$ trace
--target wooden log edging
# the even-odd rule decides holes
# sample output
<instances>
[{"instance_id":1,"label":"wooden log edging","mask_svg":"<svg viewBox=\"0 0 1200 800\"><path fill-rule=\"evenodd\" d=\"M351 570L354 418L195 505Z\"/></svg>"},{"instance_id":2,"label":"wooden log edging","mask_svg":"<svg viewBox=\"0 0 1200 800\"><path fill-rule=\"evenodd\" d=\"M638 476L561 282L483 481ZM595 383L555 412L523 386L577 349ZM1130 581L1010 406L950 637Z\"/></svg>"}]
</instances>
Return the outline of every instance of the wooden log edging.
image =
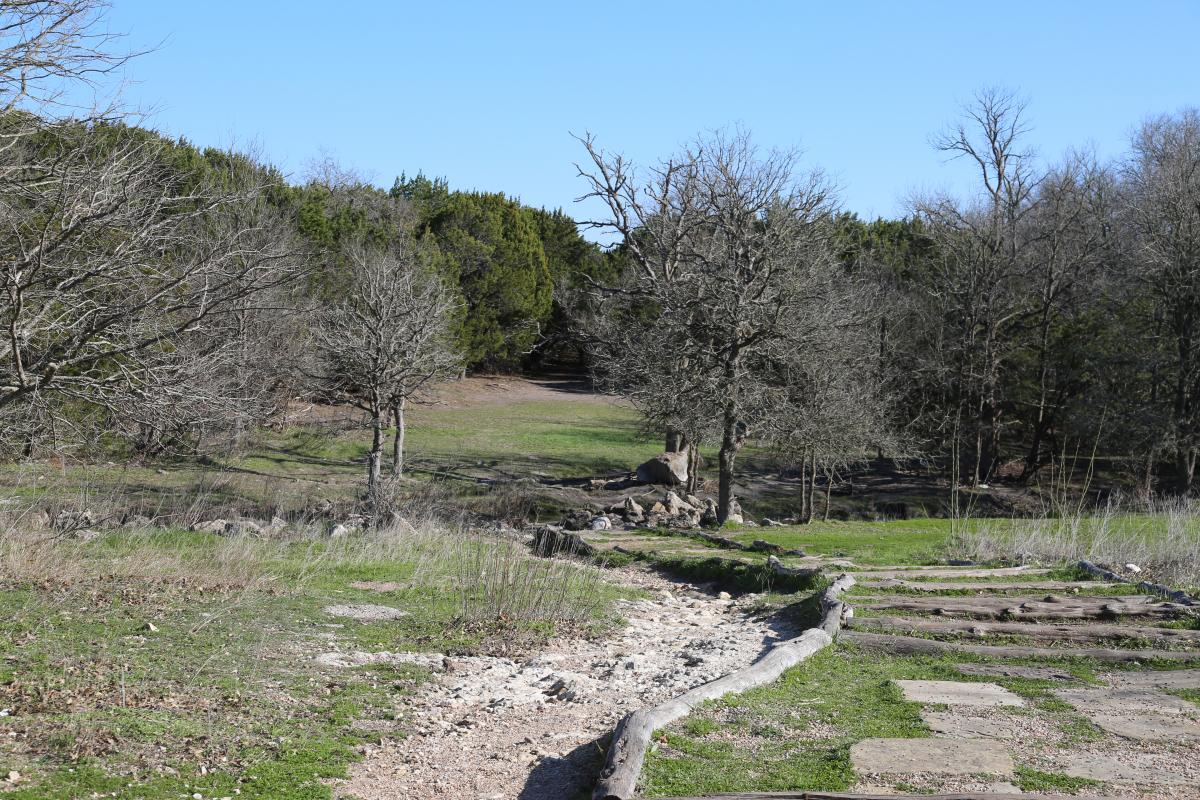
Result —
<instances>
[{"instance_id":1,"label":"wooden log edging","mask_svg":"<svg viewBox=\"0 0 1200 800\"><path fill-rule=\"evenodd\" d=\"M775 574L788 577L809 577L817 574L822 571L822 567L798 568L785 566L782 561L774 555L769 555L766 562L768 569Z\"/></svg>"},{"instance_id":2,"label":"wooden log edging","mask_svg":"<svg viewBox=\"0 0 1200 800\"><path fill-rule=\"evenodd\" d=\"M880 650L893 654L914 655L954 653L965 653L995 658L1043 658L1048 659L1087 658L1110 663L1144 663L1150 661L1200 662L1200 652L1151 649L1129 650L1094 648L1068 648L980 645L904 636L853 631L842 632L839 639L867 649Z\"/></svg>"},{"instance_id":3,"label":"wooden log edging","mask_svg":"<svg viewBox=\"0 0 1200 800\"><path fill-rule=\"evenodd\" d=\"M676 698L652 707L640 709L625 716L615 728L608 750L606 761L593 794L593 800L629 800L633 797L653 732L685 716L701 703L774 682L784 672L832 643L849 608L840 598L841 594L855 584L854 577L843 574L821 595L822 620L819 626L805 630L800 636L777 644L756 662L721 678L688 691Z\"/></svg>"},{"instance_id":4,"label":"wooden log edging","mask_svg":"<svg viewBox=\"0 0 1200 800\"><path fill-rule=\"evenodd\" d=\"M1117 640L1140 639L1167 645L1179 643L1200 646L1200 630L1120 624L1093 623L1087 624L1031 624L1027 622L999 622L939 617L907 617L885 616L858 616L845 622L848 629L905 635L920 634L948 634L982 638L995 635L1017 635L1043 641L1092 643L1102 640Z\"/></svg>"},{"instance_id":5,"label":"wooden log edging","mask_svg":"<svg viewBox=\"0 0 1200 800\"><path fill-rule=\"evenodd\" d=\"M1146 581L1142 581L1135 584L1141 589L1167 598L1180 605L1193 606L1200 606L1200 600L1194 598L1182 591L1173 589L1167 586ZM1100 567L1086 560L1082 560L1077 564L1080 568L1089 573L1107 580L1133 584L1132 580L1109 570Z\"/></svg>"}]
</instances>

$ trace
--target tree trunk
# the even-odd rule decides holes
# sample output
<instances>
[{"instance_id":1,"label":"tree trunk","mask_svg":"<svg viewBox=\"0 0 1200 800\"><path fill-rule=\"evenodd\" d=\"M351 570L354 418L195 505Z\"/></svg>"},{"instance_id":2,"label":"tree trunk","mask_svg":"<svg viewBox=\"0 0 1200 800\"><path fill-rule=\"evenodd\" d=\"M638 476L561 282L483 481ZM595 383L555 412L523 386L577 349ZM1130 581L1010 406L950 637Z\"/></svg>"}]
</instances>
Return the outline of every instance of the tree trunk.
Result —
<instances>
[{"instance_id":1,"label":"tree trunk","mask_svg":"<svg viewBox=\"0 0 1200 800\"><path fill-rule=\"evenodd\" d=\"M1190 492L1194 482L1195 470L1197 462L1197 452L1191 447L1184 445L1179 448L1177 454L1178 489L1181 495L1186 495Z\"/></svg>"},{"instance_id":2,"label":"tree trunk","mask_svg":"<svg viewBox=\"0 0 1200 800\"><path fill-rule=\"evenodd\" d=\"M824 499L824 508L823 521L828 522L830 518L831 498L831 493L833 481L833 471L826 471L826 478L827 482Z\"/></svg>"},{"instance_id":3,"label":"tree trunk","mask_svg":"<svg viewBox=\"0 0 1200 800\"><path fill-rule=\"evenodd\" d=\"M817 466L817 457L814 451L810 457L810 462L809 475L810 481L808 490L807 507L805 522L810 523L813 519L815 512L816 486Z\"/></svg>"},{"instance_id":4,"label":"tree trunk","mask_svg":"<svg viewBox=\"0 0 1200 800\"><path fill-rule=\"evenodd\" d=\"M406 432L405 412L406 398L402 398L392 406L393 421L395 428L392 451L392 474L396 477L401 477L403 473L404 445Z\"/></svg>"},{"instance_id":5,"label":"tree trunk","mask_svg":"<svg viewBox=\"0 0 1200 800\"><path fill-rule=\"evenodd\" d=\"M377 395L372 398L371 407L372 441L368 459L368 492L370 497L374 498L378 489L380 481L383 444L384 410Z\"/></svg>"},{"instance_id":6,"label":"tree trunk","mask_svg":"<svg viewBox=\"0 0 1200 800\"><path fill-rule=\"evenodd\" d=\"M693 495L698 491L699 477L700 457L697 444L689 445L688 452L688 472L687 491Z\"/></svg>"},{"instance_id":7,"label":"tree trunk","mask_svg":"<svg viewBox=\"0 0 1200 800\"><path fill-rule=\"evenodd\" d=\"M741 439L738 429L738 422L732 413L727 411L724 422L721 447L718 455L719 467L718 507L717 514L719 524L724 524L730 513L733 497L733 483L735 462L737 453L741 445Z\"/></svg>"},{"instance_id":8,"label":"tree trunk","mask_svg":"<svg viewBox=\"0 0 1200 800\"><path fill-rule=\"evenodd\" d=\"M801 504L799 516L800 521L807 522L806 516L808 507L807 504L807 490L808 478L807 461L808 457L807 453L803 453L801 460Z\"/></svg>"}]
</instances>

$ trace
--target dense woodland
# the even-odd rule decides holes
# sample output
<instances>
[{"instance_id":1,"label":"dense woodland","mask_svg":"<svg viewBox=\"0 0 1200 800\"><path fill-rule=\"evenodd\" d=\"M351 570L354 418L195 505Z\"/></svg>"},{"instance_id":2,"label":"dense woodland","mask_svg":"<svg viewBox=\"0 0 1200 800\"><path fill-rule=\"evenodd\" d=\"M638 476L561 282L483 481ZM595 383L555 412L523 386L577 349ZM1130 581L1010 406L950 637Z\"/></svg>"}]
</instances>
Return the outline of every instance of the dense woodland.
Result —
<instances>
[{"instance_id":1,"label":"dense woodland","mask_svg":"<svg viewBox=\"0 0 1200 800\"><path fill-rule=\"evenodd\" d=\"M236 448L298 395L356 403L374 419L373 482L379 479L385 429L395 431L394 472L402 469L402 408L431 383L466 372L591 371L601 388L629 397L673 448L708 445L718 450L725 501L738 452L748 441L773 450L808 473L871 457L925 458L957 485L1033 480L1045 466L1098 454L1140 492L1192 491L1200 448L1200 111L1184 110L1138 122L1124 157L1106 164L1082 149L1049 163L1031 153L1025 106L1008 91L982 90L934 145L971 165L978 176L972 195L918 197L904 219L867 221L840 207L832 189L788 153L762 151L741 131L706 138L643 170L587 139L581 142L581 187L612 212L607 219L580 223L562 210L533 209L507 194L458 191L437 178L400 176L389 190L370 185L330 163L297 180L252 157L166 139L111 112L62 113L50 97L62 80L83 80L119 62L93 34L94 3L3 4L8 33L0 57L0 330L0 439L6 459L35 458L66 450L142 456ZM589 232L601 227L616 233L618 245L603 249Z\"/></svg>"}]
</instances>

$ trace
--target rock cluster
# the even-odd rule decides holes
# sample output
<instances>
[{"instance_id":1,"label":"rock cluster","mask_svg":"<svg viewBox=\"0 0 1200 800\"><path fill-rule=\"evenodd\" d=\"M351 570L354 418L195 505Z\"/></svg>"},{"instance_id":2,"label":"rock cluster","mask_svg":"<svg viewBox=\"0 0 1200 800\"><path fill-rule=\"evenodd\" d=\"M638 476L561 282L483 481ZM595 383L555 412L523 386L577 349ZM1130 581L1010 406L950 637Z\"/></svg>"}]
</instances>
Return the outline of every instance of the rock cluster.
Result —
<instances>
[{"instance_id":1,"label":"rock cluster","mask_svg":"<svg viewBox=\"0 0 1200 800\"><path fill-rule=\"evenodd\" d=\"M567 531L610 530L620 527L627 529L642 527L691 530L718 525L717 506L715 499L686 494L682 496L675 491L669 490L647 507L632 497L627 497L623 500L610 506L601 514L593 509L579 509L566 513L561 526ZM732 502L728 521L738 524L752 524L745 521L741 507L735 498Z\"/></svg>"}]
</instances>

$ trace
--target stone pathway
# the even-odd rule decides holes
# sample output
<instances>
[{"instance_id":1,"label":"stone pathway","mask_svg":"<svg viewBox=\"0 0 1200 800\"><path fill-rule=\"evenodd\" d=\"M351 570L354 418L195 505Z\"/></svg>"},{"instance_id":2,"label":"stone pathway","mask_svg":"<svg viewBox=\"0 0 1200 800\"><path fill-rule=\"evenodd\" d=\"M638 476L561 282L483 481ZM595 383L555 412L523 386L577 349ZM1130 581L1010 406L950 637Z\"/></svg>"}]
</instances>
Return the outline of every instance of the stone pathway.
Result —
<instances>
[{"instance_id":1,"label":"stone pathway","mask_svg":"<svg viewBox=\"0 0 1200 800\"><path fill-rule=\"evenodd\" d=\"M860 792L883 792L896 785L920 787L922 791L1018 792L1008 781L1017 766L1093 781L1077 788L1079 797L1127 797L1180 800L1200 798L1200 706L1171 692L1200 688L1200 669L1157 671L1139 668L1149 655L1160 654L1179 660L1200 660L1200 631L1173 626L1174 620L1190 618L1195 611L1148 595L1087 595L1103 584L1084 581L1056 582L1055 590L1070 589L1068 596L1012 596L1013 591L1043 588L1047 582L1026 580L1030 570L890 569L857 573L866 592L901 587L912 594L847 599L860 613L849 621L848 640L904 652L977 653L986 649L970 643L999 636L1030 638L1054 647L1030 648L999 642L986 650L995 662L957 664L964 681L895 681L905 700L926 705L920 714L934 736L928 739L867 739L850 750ZM1104 651L1134 669L1101 674L1093 685L1057 665L1004 664L1005 652L1021 658L1033 652L1050 658L1097 652L1086 645L1102 637L1125 644L1129 649ZM1047 694L1072 710L1066 714L1040 700L1032 704L994 680L1037 681ZM1076 618L1080 621L1043 623L1045 618ZM979 617L997 617L1006 623L980 622ZM1135 649L1138 643L1171 650ZM853 631L889 631L865 635Z\"/></svg>"}]
</instances>

